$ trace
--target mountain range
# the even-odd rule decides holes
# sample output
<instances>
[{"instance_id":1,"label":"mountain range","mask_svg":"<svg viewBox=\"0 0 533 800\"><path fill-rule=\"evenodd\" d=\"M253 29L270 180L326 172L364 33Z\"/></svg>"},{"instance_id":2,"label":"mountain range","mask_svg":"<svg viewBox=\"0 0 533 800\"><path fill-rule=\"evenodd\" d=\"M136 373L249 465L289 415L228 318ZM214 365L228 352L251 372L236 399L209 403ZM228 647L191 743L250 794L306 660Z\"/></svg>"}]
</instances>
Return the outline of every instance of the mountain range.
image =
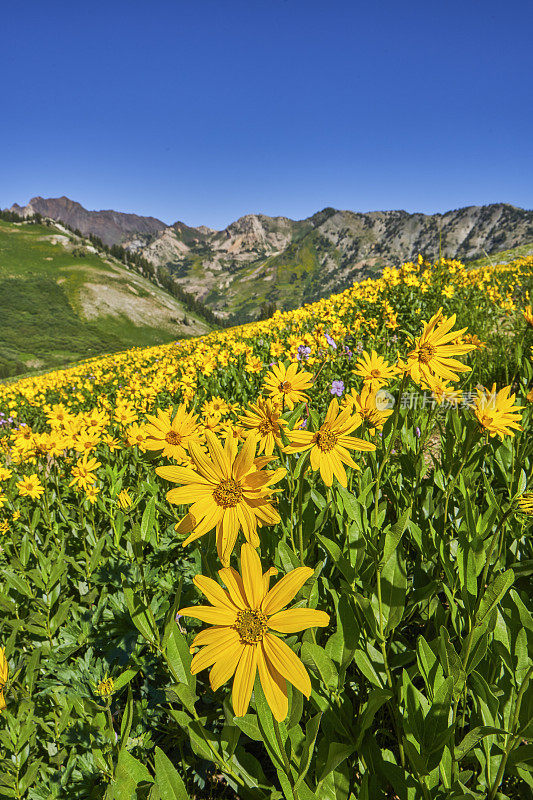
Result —
<instances>
[{"instance_id":1,"label":"mountain range","mask_svg":"<svg viewBox=\"0 0 533 800\"><path fill-rule=\"evenodd\" d=\"M409 213L405 211L377 211L364 213L326 208L303 220L247 214L219 231L204 226L192 227L180 221L168 225L158 219L109 210L91 211L66 197L54 198L35 197L25 206L13 205L10 210L22 216L37 214L65 223L85 235L97 236L108 246L117 245L143 256L162 274L168 274L185 290L204 303L220 316L240 320L256 317L261 306L268 304L283 309L293 308L343 289L355 281L377 275L383 267L415 259L420 253L429 258L436 258L440 255L467 260L533 242L533 211L502 203L466 207L440 214Z\"/></svg>"}]
</instances>

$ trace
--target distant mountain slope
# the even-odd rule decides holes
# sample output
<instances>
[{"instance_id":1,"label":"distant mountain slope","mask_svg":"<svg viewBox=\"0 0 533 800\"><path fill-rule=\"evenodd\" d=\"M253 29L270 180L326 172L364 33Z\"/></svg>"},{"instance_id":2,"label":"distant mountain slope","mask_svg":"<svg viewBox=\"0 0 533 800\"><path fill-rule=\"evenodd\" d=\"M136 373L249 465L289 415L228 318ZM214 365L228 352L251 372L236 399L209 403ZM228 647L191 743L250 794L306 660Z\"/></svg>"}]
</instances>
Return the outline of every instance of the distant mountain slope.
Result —
<instances>
[{"instance_id":1,"label":"distant mountain slope","mask_svg":"<svg viewBox=\"0 0 533 800\"><path fill-rule=\"evenodd\" d=\"M533 241L533 212L502 204L479 207L475 206L435 215L413 214L401 211L359 213L326 209L305 220L293 221L283 217L248 215L231 224L223 232L187 228L178 223L149 239L138 236L125 245L139 251L154 264L166 266L180 284L221 314L254 315L263 302L275 303L278 308L292 308L342 289L354 282L378 273L385 266L416 258L419 253L435 259L440 254L467 260Z\"/></svg>"},{"instance_id":2,"label":"distant mountain slope","mask_svg":"<svg viewBox=\"0 0 533 800\"><path fill-rule=\"evenodd\" d=\"M362 213L327 208L302 221L256 214L246 215L219 232L202 226L196 228L177 222L167 227L155 219L113 212L85 212L86 231L98 234L96 224L102 224L104 214L120 217L120 226L106 229L107 243L113 237L129 250L139 253L157 267L166 268L178 284L223 317L255 317L262 304L271 303L282 309L292 308L342 289L354 282L376 274L385 266L416 258L419 253L433 259L441 255L467 260L533 242L533 213L504 203L484 206L472 206L440 214L429 215L402 211L381 211ZM50 200L33 199L27 208L40 207L42 213L73 224L63 216L70 204L82 209L65 198Z\"/></svg>"},{"instance_id":3,"label":"distant mountain slope","mask_svg":"<svg viewBox=\"0 0 533 800\"><path fill-rule=\"evenodd\" d=\"M186 335L199 335L209 330L209 326L170 295L141 276L127 269L114 259L100 257L91 245L60 226L0 221L0 378L34 369L52 368L83 358L136 346L158 344Z\"/></svg>"},{"instance_id":4,"label":"distant mountain slope","mask_svg":"<svg viewBox=\"0 0 533 800\"><path fill-rule=\"evenodd\" d=\"M88 211L82 205L64 196L59 198L51 198L33 197L24 208L15 203L10 210L24 217L33 215L37 213L54 220L62 222L79 231L85 236L92 234L96 235L107 245L117 244L137 233L148 235L152 235L166 228L166 224L153 217L144 217L133 214L117 212L112 210Z\"/></svg>"}]
</instances>

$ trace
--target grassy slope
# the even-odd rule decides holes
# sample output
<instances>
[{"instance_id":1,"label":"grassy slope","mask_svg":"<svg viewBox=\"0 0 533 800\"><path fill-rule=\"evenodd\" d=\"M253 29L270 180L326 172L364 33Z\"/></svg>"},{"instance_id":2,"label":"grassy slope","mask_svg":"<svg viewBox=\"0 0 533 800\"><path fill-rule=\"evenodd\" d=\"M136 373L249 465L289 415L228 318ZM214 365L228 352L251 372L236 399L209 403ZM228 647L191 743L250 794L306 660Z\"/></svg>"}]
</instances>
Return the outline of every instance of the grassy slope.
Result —
<instances>
[{"instance_id":1,"label":"grassy slope","mask_svg":"<svg viewBox=\"0 0 533 800\"><path fill-rule=\"evenodd\" d=\"M533 242L507 250L497 252L476 260L467 263L471 267L477 267L490 266L496 264L502 264L511 262L515 259L533 255Z\"/></svg>"},{"instance_id":2,"label":"grassy slope","mask_svg":"<svg viewBox=\"0 0 533 800\"><path fill-rule=\"evenodd\" d=\"M78 359L133 346L163 343L184 335L201 334L208 329L207 324L187 312L179 302L140 276L121 267L118 262L107 261L83 248L81 256L72 251L80 242L72 242L59 230L53 227L5 222L0 219L0 377L38 368L52 368ZM182 325L185 316L189 325Z\"/></svg>"}]
</instances>

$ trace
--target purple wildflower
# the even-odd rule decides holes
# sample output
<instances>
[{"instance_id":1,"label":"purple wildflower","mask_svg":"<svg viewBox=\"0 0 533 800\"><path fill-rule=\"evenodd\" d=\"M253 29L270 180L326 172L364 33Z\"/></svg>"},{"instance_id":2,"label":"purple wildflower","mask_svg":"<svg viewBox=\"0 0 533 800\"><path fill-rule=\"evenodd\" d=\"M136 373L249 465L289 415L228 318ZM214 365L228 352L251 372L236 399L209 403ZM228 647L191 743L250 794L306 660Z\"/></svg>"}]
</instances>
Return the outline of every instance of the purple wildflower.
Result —
<instances>
[{"instance_id":1,"label":"purple wildflower","mask_svg":"<svg viewBox=\"0 0 533 800\"><path fill-rule=\"evenodd\" d=\"M330 393L339 397L344 393L345 387L343 381L339 380L334 380L331 385L330 389Z\"/></svg>"},{"instance_id":2,"label":"purple wildflower","mask_svg":"<svg viewBox=\"0 0 533 800\"><path fill-rule=\"evenodd\" d=\"M301 345L298 348L297 355L297 359L300 360L307 360L311 354L311 348L307 346Z\"/></svg>"},{"instance_id":3,"label":"purple wildflower","mask_svg":"<svg viewBox=\"0 0 533 800\"><path fill-rule=\"evenodd\" d=\"M421 431L419 427L417 426L415 429L415 433L418 439L421 435Z\"/></svg>"},{"instance_id":4,"label":"purple wildflower","mask_svg":"<svg viewBox=\"0 0 533 800\"><path fill-rule=\"evenodd\" d=\"M337 346L335 342L331 336L327 333L325 333L325 337L328 344L329 345L336 350Z\"/></svg>"}]
</instances>

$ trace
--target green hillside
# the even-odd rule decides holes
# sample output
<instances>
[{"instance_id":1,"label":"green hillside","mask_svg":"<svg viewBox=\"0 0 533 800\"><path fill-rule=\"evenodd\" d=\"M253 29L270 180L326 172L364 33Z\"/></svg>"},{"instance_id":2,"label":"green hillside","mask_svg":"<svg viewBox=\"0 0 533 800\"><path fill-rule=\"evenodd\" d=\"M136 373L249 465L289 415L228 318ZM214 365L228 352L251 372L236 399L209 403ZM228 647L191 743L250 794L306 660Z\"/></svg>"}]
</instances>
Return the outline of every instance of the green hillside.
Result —
<instances>
[{"instance_id":1,"label":"green hillside","mask_svg":"<svg viewBox=\"0 0 533 800\"><path fill-rule=\"evenodd\" d=\"M508 263L516 259L533 255L533 241L516 247L487 255L481 258L468 262L468 265L472 267L477 267L490 266L496 264L503 264Z\"/></svg>"},{"instance_id":2,"label":"green hillside","mask_svg":"<svg viewBox=\"0 0 533 800\"><path fill-rule=\"evenodd\" d=\"M138 274L127 269L114 259L104 259L84 240L59 227L0 220L0 377L6 377L31 370L53 368L81 359L134 346L160 344L180 337L201 334L209 329L207 323L191 313L173 297Z\"/></svg>"}]
</instances>

